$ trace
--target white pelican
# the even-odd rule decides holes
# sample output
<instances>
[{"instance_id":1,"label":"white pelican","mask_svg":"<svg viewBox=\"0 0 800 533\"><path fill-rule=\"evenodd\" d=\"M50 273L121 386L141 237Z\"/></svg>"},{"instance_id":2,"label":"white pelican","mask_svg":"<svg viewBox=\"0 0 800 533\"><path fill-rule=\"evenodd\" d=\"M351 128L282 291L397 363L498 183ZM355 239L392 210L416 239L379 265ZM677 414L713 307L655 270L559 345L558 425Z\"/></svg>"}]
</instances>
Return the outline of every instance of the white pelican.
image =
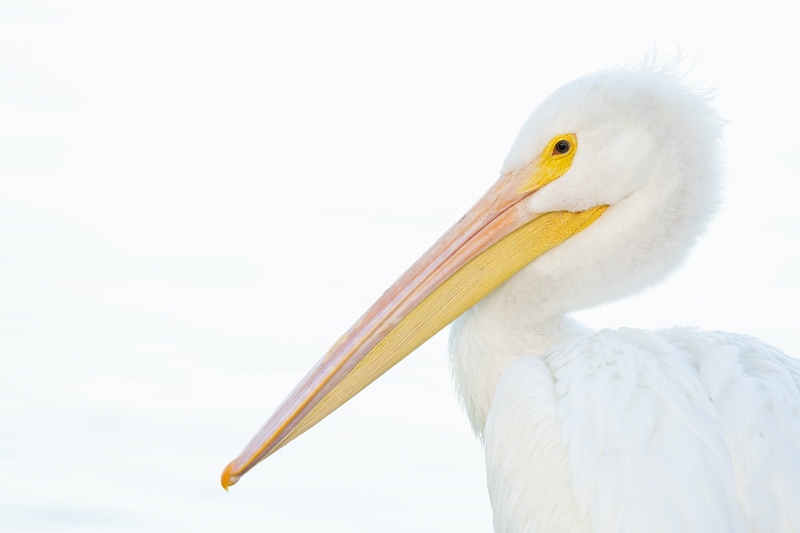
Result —
<instances>
[{"instance_id":1,"label":"white pelican","mask_svg":"<svg viewBox=\"0 0 800 533\"><path fill-rule=\"evenodd\" d=\"M488 487L497 532L745 532L800 531L800 362L757 339L740 335L683 328L648 331L628 329L592 331L570 318L567 313L632 294L662 279L682 261L716 210L720 192L718 161L720 122L704 97L655 67L600 72L563 86L541 104L523 126L493 187L363 315L296 387L239 456L225 468L221 481L226 490L252 467L318 422L452 321L450 352L456 386L472 425L485 447Z\"/></svg>"}]
</instances>

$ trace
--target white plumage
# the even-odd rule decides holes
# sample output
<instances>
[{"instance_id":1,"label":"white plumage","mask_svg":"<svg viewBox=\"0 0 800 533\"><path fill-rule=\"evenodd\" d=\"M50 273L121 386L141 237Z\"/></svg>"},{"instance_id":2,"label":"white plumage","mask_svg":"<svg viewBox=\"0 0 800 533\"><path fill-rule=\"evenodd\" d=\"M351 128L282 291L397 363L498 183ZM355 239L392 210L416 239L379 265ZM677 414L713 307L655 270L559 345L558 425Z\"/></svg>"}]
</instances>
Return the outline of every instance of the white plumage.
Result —
<instances>
[{"instance_id":1,"label":"white plumage","mask_svg":"<svg viewBox=\"0 0 800 533\"><path fill-rule=\"evenodd\" d=\"M660 280L681 263L716 210L720 194L718 153L721 124L705 97L656 67L602 72L563 86L535 110L515 141L497 184L394 284L334 346L279 407L238 458L223 471L222 484L227 489L258 463L333 411L451 321L450 352L456 386L474 430L485 444L488 484L497 532L800 532L800 363L753 338L681 328L652 332L625 329L594 332L570 318L568 313L634 293Z\"/></svg>"},{"instance_id":2,"label":"white plumage","mask_svg":"<svg viewBox=\"0 0 800 533\"><path fill-rule=\"evenodd\" d=\"M497 531L617 531L788 532L800 530L800 463L797 457L800 434L800 366L775 349L751 338L724 333L678 328L656 332L626 329L592 332L558 344L539 357L521 357L505 370L497 388L485 429L486 463Z\"/></svg>"},{"instance_id":3,"label":"white plumage","mask_svg":"<svg viewBox=\"0 0 800 533\"><path fill-rule=\"evenodd\" d=\"M504 173L524 165L558 132L575 131L580 143L571 169L530 197L532 211L577 210L605 203L611 206L594 224L533 262L455 321L450 337L452 364L457 387L474 429L485 443L488 484L496 530L502 532L684 532L800 532L800 363L756 339L734 334L680 328L651 332L629 329L592 331L571 320L566 313L636 292L660 279L681 262L715 210L719 193L718 162L719 122L705 98L655 68L603 72L562 87L536 110L524 127L506 161Z\"/></svg>"}]
</instances>

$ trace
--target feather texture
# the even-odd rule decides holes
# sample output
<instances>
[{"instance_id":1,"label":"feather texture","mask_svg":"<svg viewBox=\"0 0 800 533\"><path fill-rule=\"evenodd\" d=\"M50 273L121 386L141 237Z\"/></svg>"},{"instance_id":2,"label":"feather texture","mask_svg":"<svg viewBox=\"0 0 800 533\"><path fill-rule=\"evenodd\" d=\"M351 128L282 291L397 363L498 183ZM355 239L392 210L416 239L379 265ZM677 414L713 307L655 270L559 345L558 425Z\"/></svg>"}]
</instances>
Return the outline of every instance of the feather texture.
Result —
<instances>
[{"instance_id":1,"label":"feather texture","mask_svg":"<svg viewBox=\"0 0 800 533\"><path fill-rule=\"evenodd\" d=\"M489 490L498 532L592 531L597 532L800 532L800 362L751 337L681 328L651 332L629 329L591 331L570 319L568 313L635 293L661 280L681 263L716 211L720 191L718 149L720 122L706 98L659 68L648 66L638 69L606 71L568 83L543 102L525 123L505 162L504 173L523 167L552 135L574 133L578 146L571 169L530 196L530 211L579 210L598 204L611 205L593 225L536 259L458 319L451 330L450 349L455 384L477 436L484 439Z\"/></svg>"},{"instance_id":2,"label":"feather texture","mask_svg":"<svg viewBox=\"0 0 800 533\"><path fill-rule=\"evenodd\" d=\"M800 362L757 340L733 334L678 328L656 332L625 329L588 333L557 344L540 357L523 357L509 365L498 383L485 428L486 460L497 531L694 532L788 532L800 530L800 515L796 504L800 499L800 389Z\"/></svg>"}]
</instances>

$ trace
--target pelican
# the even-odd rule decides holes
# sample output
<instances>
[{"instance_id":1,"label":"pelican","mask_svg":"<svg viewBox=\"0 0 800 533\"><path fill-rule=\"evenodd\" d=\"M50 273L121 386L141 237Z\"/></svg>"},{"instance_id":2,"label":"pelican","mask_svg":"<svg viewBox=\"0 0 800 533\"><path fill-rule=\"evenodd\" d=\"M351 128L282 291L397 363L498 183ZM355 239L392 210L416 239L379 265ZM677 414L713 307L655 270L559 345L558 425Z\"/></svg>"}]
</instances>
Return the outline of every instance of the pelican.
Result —
<instances>
[{"instance_id":1,"label":"pelican","mask_svg":"<svg viewBox=\"0 0 800 533\"><path fill-rule=\"evenodd\" d=\"M720 196L719 145L721 122L705 96L663 69L651 65L599 72L562 86L538 106L523 126L504 163L498 180L480 200L389 288L307 374L221 476L226 490L257 464L320 421L451 322L450 353L456 388L472 426L484 445L489 493L496 532L800 532L800 362L759 340L745 335L680 328L651 331L624 329L594 331L572 319L569 313L636 293L662 279L680 265L716 211Z\"/></svg>"}]
</instances>

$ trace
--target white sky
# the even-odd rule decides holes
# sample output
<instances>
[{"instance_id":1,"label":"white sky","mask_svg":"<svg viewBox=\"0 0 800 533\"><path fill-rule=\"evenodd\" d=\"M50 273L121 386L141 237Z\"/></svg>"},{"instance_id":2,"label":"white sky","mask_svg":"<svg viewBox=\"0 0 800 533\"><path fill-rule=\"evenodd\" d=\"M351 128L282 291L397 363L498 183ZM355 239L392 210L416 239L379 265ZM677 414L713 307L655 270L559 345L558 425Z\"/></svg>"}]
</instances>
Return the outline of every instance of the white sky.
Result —
<instances>
[{"instance_id":1,"label":"white sky","mask_svg":"<svg viewBox=\"0 0 800 533\"><path fill-rule=\"evenodd\" d=\"M742 3L702 1L558 2L323 2L29 1L4 0L0 6L0 407L0 529L11 531L169 531L486 532L492 528L481 452L455 399L447 367L446 334L440 334L338 412L251 472L227 494L218 485L219 474L294 385L360 313L494 181L507 150L528 113L553 89L583 73L640 60L655 47L666 57L682 51L689 78L718 89L716 105L728 123L728 203L684 270L641 297L580 314L596 327L696 325L755 334L797 356L800 352L797 304L800 299L800 154L800 66L800 9L796 0Z\"/></svg>"}]
</instances>

